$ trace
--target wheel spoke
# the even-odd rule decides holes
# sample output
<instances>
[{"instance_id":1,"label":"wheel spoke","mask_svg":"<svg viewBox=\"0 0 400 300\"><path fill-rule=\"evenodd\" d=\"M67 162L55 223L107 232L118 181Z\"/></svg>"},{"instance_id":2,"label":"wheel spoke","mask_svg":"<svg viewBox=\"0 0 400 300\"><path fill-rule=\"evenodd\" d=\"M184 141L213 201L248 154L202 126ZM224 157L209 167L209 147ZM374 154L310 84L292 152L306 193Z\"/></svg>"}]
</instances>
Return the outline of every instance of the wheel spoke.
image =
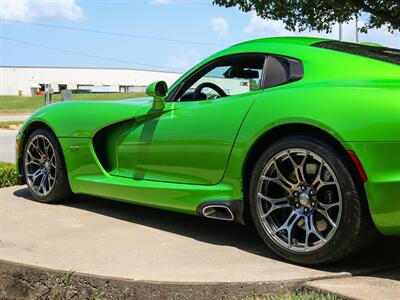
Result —
<instances>
[{"instance_id":1,"label":"wheel spoke","mask_svg":"<svg viewBox=\"0 0 400 300\"><path fill-rule=\"evenodd\" d=\"M38 190L40 191L42 188L43 193L46 193L46 189L45 186L47 178L47 175L44 174L40 182L40 184Z\"/></svg>"},{"instance_id":2,"label":"wheel spoke","mask_svg":"<svg viewBox=\"0 0 400 300\"><path fill-rule=\"evenodd\" d=\"M309 238L311 234L312 234L318 238L318 240L323 241L321 242L326 243L326 240L318 230L315 226L314 221L314 215L310 214L312 215L306 216L304 217L306 234L305 241L305 249L307 250L309 247Z\"/></svg>"},{"instance_id":3,"label":"wheel spoke","mask_svg":"<svg viewBox=\"0 0 400 300\"><path fill-rule=\"evenodd\" d=\"M275 205L276 204L272 205L271 206L267 212L260 217L265 218L267 217L273 212L277 210L286 208L290 208L290 207L289 203L283 203L285 204Z\"/></svg>"},{"instance_id":4,"label":"wheel spoke","mask_svg":"<svg viewBox=\"0 0 400 300\"><path fill-rule=\"evenodd\" d=\"M334 182L328 182L320 181L316 189L317 191L321 189L322 187L332 185L336 185L336 183Z\"/></svg>"},{"instance_id":5,"label":"wheel spoke","mask_svg":"<svg viewBox=\"0 0 400 300\"><path fill-rule=\"evenodd\" d=\"M290 196L292 192L292 189L291 189L282 183L283 182L278 179L279 178L271 177L261 176L261 179L267 181L272 182L278 185L286 191L287 191Z\"/></svg>"},{"instance_id":6,"label":"wheel spoke","mask_svg":"<svg viewBox=\"0 0 400 300\"><path fill-rule=\"evenodd\" d=\"M46 156L46 157L50 157L49 150L51 148L51 144L45 140L44 141L44 152Z\"/></svg>"},{"instance_id":7,"label":"wheel spoke","mask_svg":"<svg viewBox=\"0 0 400 300\"><path fill-rule=\"evenodd\" d=\"M328 212L329 209L333 207L339 206L341 204L337 202L330 204L326 204L319 202L318 205L323 208L317 208L317 212L318 212L329 222L332 227L336 228L337 226L337 224L333 221Z\"/></svg>"},{"instance_id":8,"label":"wheel spoke","mask_svg":"<svg viewBox=\"0 0 400 300\"><path fill-rule=\"evenodd\" d=\"M262 218L266 218L267 217L273 212L277 210L286 208L290 208L289 199L288 197L276 198L271 198L264 195L260 193L258 193L258 197L266 201L270 204L270 207L267 212L262 215Z\"/></svg>"},{"instance_id":9,"label":"wheel spoke","mask_svg":"<svg viewBox=\"0 0 400 300\"><path fill-rule=\"evenodd\" d=\"M305 224L304 224L306 232L304 246L306 251L307 249L308 251L309 245L309 238L311 231L309 218L308 217L304 217L304 220Z\"/></svg>"},{"instance_id":10,"label":"wheel spoke","mask_svg":"<svg viewBox=\"0 0 400 300\"><path fill-rule=\"evenodd\" d=\"M276 235L279 232L283 230L285 230L287 233L287 237L288 241L287 242L290 249L292 242L292 231L294 226L301 217L302 216L298 214L294 211L291 212L291 213L283 224L278 228L272 232L272 235Z\"/></svg>"},{"instance_id":11,"label":"wheel spoke","mask_svg":"<svg viewBox=\"0 0 400 300\"><path fill-rule=\"evenodd\" d=\"M40 154L41 158L45 157L45 155L41 149L40 148L38 139L36 140L37 142L36 146L33 142L32 145L35 149L38 154L39 156Z\"/></svg>"},{"instance_id":12,"label":"wheel spoke","mask_svg":"<svg viewBox=\"0 0 400 300\"><path fill-rule=\"evenodd\" d=\"M294 189L295 185L288 179L283 175L279 169L278 165L275 159L274 159L273 163L275 167L276 175L277 173L276 179L277 179L282 182L283 185L289 186L290 189Z\"/></svg>"},{"instance_id":13,"label":"wheel spoke","mask_svg":"<svg viewBox=\"0 0 400 300\"><path fill-rule=\"evenodd\" d=\"M322 183L321 175L324 164L323 160L321 163L320 161L320 166L319 166L317 174L313 181L311 185L315 188L316 184L317 186L321 181Z\"/></svg>"},{"instance_id":14,"label":"wheel spoke","mask_svg":"<svg viewBox=\"0 0 400 300\"><path fill-rule=\"evenodd\" d=\"M338 202L333 203L329 204L321 203L323 202L318 202L318 206L319 205L326 211L333 207L338 206L341 204Z\"/></svg>"},{"instance_id":15,"label":"wheel spoke","mask_svg":"<svg viewBox=\"0 0 400 300\"><path fill-rule=\"evenodd\" d=\"M304 167L305 169L305 163L308 157L309 153L310 152L306 151L304 157L299 166L299 170L304 181L304 182L308 182L306 180L305 172Z\"/></svg>"},{"instance_id":16,"label":"wheel spoke","mask_svg":"<svg viewBox=\"0 0 400 300\"><path fill-rule=\"evenodd\" d=\"M41 169L37 169L34 173L30 174L27 174L28 177L32 177L32 182L34 182L38 177L39 176L43 174L43 170Z\"/></svg>"},{"instance_id":17,"label":"wheel spoke","mask_svg":"<svg viewBox=\"0 0 400 300\"><path fill-rule=\"evenodd\" d=\"M303 180L300 178L299 179L298 173L299 165L297 165L297 164L293 159L289 150L288 149L287 154L289 159L291 163L295 173L297 181L297 185L298 184Z\"/></svg>"},{"instance_id":18,"label":"wheel spoke","mask_svg":"<svg viewBox=\"0 0 400 300\"><path fill-rule=\"evenodd\" d=\"M41 167L41 164L40 163L33 160L31 161L26 163L26 165L30 165L31 164Z\"/></svg>"},{"instance_id":19,"label":"wheel spoke","mask_svg":"<svg viewBox=\"0 0 400 300\"><path fill-rule=\"evenodd\" d=\"M308 155L308 151L303 152L304 156L300 164L297 164L294 160L291 154L290 150L287 150L287 154L290 161L292 165L297 180L296 185L298 185L303 182L303 183L307 183L307 179L306 179L304 167L305 167L305 162L307 159Z\"/></svg>"},{"instance_id":20,"label":"wheel spoke","mask_svg":"<svg viewBox=\"0 0 400 300\"><path fill-rule=\"evenodd\" d=\"M29 157L30 157L32 161L34 161L38 163L40 163L40 158L36 158L30 151L28 148L27 153Z\"/></svg>"},{"instance_id":21,"label":"wheel spoke","mask_svg":"<svg viewBox=\"0 0 400 300\"><path fill-rule=\"evenodd\" d=\"M47 178L46 182L47 184L48 190L50 190L51 183L52 181L50 177L48 176L51 174L47 174Z\"/></svg>"},{"instance_id":22,"label":"wheel spoke","mask_svg":"<svg viewBox=\"0 0 400 300\"><path fill-rule=\"evenodd\" d=\"M261 193L258 193L258 197L267 201L272 205L283 201L287 201L288 203L289 199L288 197L275 198L271 198L266 196Z\"/></svg>"}]
</instances>

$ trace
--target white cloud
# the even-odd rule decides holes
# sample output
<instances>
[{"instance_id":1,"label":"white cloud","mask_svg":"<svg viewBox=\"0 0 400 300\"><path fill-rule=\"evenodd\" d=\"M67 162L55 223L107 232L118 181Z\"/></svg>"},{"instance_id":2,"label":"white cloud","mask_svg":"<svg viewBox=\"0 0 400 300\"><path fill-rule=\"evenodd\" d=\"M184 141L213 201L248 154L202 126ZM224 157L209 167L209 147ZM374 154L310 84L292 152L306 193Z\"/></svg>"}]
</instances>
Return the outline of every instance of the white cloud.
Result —
<instances>
[{"instance_id":1,"label":"white cloud","mask_svg":"<svg viewBox=\"0 0 400 300\"><path fill-rule=\"evenodd\" d=\"M186 69L195 65L200 59L200 55L197 51L193 50L186 51L182 50L176 55L171 55L167 60L167 64L166 62L167 67L175 69Z\"/></svg>"},{"instance_id":2,"label":"white cloud","mask_svg":"<svg viewBox=\"0 0 400 300\"><path fill-rule=\"evenodd\" d=\"M308 36L338 39L339 37L339 24L334 25L331 33L312 31L294 32L286 30L284 22L271 20L266 20L259 17L253 12L249 21L242 31L246 34L258 37L285 36ZM359 41L364 42L376 42L389 47L400 48L400 33L390 33L385 27L380 29L370 29L367 34L359 33ZM350 22L342 25L342 39L348 41L356 41L355 24L354 20ZM363 21L359 19L358 26L361 27L364 25Z\"/></svg>"},{"instance_id":3,"label":"white cloud","mask_svg":"<svg viewBox=\"0 0 400 300\"><path fill-rule=\"evenodd\" d=\"M34 19L53 18L72 20L77 20L81 19L83 15L81 7L76 4L75 0L60 0L56 1L40 0L21 0L17 1L13 0L1 0L0 7L0 18L6 19L24 21L29 21Z\"/></svg>"},{"instance_id":4,"label":"white cloud","mask_svg":"<svg viewBox=\"0 0 400 300\"><path fill-rule=\"evenodd\" d=\"M224 38L227 36L228 28L229 30L229 25L226 20L222 17L216 17L211 20L211 25L213 29L217 34L220 39Z\"/></svg>"},{"instance_id":5,"label":"white cloud","mask_svg":"<svg viewBox=\"0 0 400 300\"><path fill-rule=\"evenodd\" d=\"M161 5L165 4L169 4L172 2L169 0L150 0L150 3L153 4L161 4Z\"/></svg>"},{"instance_id":6,"label":"white cloud","mask_svg":"<svg viewBox=\"0 0 400 300\"><path fill-rule=\"evenodd\" d=\"M252 15L250 19L248 24L245 27L243 31L247 34L260 35L267 35L276 36L287 35L288 33L289 32L284 29L284 23L281 21L277 21L264 19L256 15L256 13L252 13Z\"/></svg>"}]
</instances>

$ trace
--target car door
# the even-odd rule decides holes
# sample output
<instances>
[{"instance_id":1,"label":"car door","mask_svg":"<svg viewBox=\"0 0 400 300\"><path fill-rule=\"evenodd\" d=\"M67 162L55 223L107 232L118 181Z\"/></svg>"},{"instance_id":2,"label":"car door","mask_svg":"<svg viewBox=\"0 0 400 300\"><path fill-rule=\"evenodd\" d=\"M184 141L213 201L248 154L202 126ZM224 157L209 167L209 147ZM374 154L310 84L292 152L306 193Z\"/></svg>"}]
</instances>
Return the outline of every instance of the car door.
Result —
<instances>
[{"instance_id":1,"label":"car door","mask_svg":"<svg viewBox=\"0 0 400 300\"><path fill-rule=\"evenodd\" d=\"M164 109L160 114L151 116L143 121L132 124L128 124L122 129L117 146L117 168L113 170L112 175L147 180L179 183L212 185L218 183L222 179L237 133L246 114L258 93L262 91L265 56L257 54L231 56L210 63L196 71L173 90ZM212 88L223 90L218 92Z\"/></svg>"}]
</instances>

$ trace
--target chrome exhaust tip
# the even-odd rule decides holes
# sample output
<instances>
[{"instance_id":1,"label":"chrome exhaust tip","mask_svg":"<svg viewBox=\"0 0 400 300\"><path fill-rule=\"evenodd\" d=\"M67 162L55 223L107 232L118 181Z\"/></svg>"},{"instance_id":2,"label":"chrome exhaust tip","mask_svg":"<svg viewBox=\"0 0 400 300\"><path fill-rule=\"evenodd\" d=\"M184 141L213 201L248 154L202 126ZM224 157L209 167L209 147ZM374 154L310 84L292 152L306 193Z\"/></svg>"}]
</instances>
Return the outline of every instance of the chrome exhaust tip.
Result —
<instances>
[{"instance_id":1,"label":"chrome exhaust tip","mask_svg":"<svg viewBox=\"0 0 400 300\"><path fill-rule=\"evenodd\" d=\"M222 220L228 221L232 221L234 220L234 216L232 212L227 206L221 205L207 205L209 206L205 206L202 210L202 215L207 218L217 219Z\"/></svg>"},{"instance_id":2,"label":"chrome exhaust tip","mask_svg":"<svg viewBox=\"0 0 400 300\"><path fill-rule=\"evenodd\" d=\"M243 225L245 224L243 217L244 213L244 200L210 200L199 204L196 210L197 214L200 216L208 218L229 221L233 221Z\"/></svg>"}]
</instances>

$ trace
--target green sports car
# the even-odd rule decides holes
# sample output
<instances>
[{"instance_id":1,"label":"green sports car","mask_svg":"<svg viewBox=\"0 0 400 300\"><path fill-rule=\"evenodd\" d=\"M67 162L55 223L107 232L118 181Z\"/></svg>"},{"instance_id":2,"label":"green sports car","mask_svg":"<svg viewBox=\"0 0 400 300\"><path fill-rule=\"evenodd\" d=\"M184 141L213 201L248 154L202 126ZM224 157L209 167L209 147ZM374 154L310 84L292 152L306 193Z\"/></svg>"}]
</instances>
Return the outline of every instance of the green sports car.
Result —
<instances>
[{"instance_id":1,"label":"green sports car","mask_svg":"<svg viewBox=\"0 0 400 300\"><path fill-rule=\"evenodd\" d=\"M162 80L147 87L148 98L109 102L77 101L56 103L38 110L24 123L17 136L17 163L20 184L26 183L35 199L47 203L68 200L75 194L87 194L211 218L253 224L268 247L284 258L295 263L313 265L335 261L351 254L373 241L379 232L386 235L400 235L400 50L375 46L312 38L267 38L237 44L209 57L186 73L169 88Z\"/></svg>"}]
</instances>

